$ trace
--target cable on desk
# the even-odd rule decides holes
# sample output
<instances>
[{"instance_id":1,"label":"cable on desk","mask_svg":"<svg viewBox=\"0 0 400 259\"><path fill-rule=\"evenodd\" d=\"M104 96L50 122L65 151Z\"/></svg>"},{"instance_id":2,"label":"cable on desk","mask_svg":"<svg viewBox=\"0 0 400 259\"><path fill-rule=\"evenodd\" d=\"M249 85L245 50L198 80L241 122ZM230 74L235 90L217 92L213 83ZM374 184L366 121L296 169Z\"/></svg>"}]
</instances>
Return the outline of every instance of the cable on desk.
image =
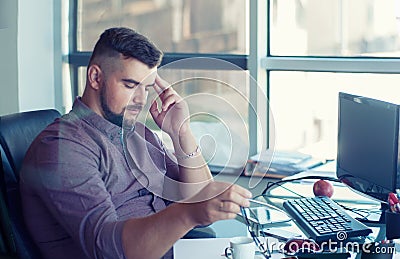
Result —
<instances>
[{"instance_id":1,"label":"cable on desk","mask_svg":"<svg viewBox=\"0 0 400 259\"><path fill-rule=\"evenodd\" d=\"M356 208L351 207L343 205L339 203L338 203L340 206L346 210L350 211L355 214L356 214L362 218L356 218L359 220L364 220L366 219L373 214L380 214L381 212L381 210L377 209L376 210L372 210Z\"/></svg>"},{"instance_id":2,"label":"cable on desk","mask_svg":"<svg viewBox=\"0 0 400 259\"><path fill-rule=\"evenodd\" d=\"M269 182L266 187L263 191L261 195L265 195L269 189L270 189L276 185L282 186L281 185L284 183L308 179L312 179L319 180L319 179L323 180L327 180L336 182L340 182L340 180L336 178L323 176L305 176L297 178L283 179L276 182Z\"/></svg>"},{"instance_id":3,"label":"cable on desk","mask_svg":"<svg viewBox=\"0 0 400 259\"><path fill-rule=\"evenodd\" d=\"M283 186L284 183L288 183L290 182L303 180L310 179L321 180L319 179L326 180L336 182L341 182L339 179L331 177L321 176L305 176L303 177L287 179L283 179L279 181L275 182L268 182L267 186L266 187L263 191L261 195L254 197L254 199L261 196L266 196L266 193L275 186L279 186L301 198L306 198L306 197L294 191ZM380 212L376 211L372 211L365 209L354 208L340 204L341 203L337 202L343 209L353 212L353 213L358 215L362 218L360 219L365 219L371 215ZM361 213L364 212L366 213Z\"/></svg>"}]
</instances>

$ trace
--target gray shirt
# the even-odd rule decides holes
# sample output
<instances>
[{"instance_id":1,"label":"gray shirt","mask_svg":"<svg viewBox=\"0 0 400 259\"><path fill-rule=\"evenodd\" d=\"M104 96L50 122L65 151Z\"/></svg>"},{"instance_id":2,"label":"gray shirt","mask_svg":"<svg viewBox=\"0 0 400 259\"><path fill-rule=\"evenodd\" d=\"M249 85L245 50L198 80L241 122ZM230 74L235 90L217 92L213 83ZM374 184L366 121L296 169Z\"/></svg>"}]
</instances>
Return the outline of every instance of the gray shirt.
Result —
<instances>
[{"instance_id":1,"label":"gray shirt","mask_svg":"<svg viewBox=\"0 0 400 259\"><path fill-rule=\"evenodd\" d=\"M135 131L129 139L131 158L135 165L131 165L125 157L121 137L121 128L109 122L91 110L77 98L74 103L72 111L50 125L37 137L28 150L20 176L21 195L25 221L30 232L45 258L124 258L122 246L121 233L123 225L127 219L146 216L166 208L165 201L153 193L162 194L165 174L175 180L178 173L178 166L166 155L166 151L158 137L142 124L137 123ZM172 249L165 257L172 258Z\"/></svg>"}]
</instances>

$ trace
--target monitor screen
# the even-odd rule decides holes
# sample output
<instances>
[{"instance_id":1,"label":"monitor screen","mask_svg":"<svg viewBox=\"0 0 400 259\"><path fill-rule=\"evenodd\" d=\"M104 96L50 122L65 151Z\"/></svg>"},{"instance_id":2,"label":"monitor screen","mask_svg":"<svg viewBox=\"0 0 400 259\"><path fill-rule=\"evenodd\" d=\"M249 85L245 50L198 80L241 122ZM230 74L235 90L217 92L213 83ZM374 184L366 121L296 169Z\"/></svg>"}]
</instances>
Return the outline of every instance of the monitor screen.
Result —
<instances>
[{"instance_id":1,"label":"monitor screen","mask_svg":"<svg viewBox=\"0 0 400 259\"><path fill-rule=\"evenodd\" d=\"M387 201L388 193L394 191L397 183L398 157L398 132L399 128L398 113L398 105L370 98L343 93L339 93L338 145L337 162L337 177L343 182L355 190L384 202Z\"/></svg>"}]
</instances>

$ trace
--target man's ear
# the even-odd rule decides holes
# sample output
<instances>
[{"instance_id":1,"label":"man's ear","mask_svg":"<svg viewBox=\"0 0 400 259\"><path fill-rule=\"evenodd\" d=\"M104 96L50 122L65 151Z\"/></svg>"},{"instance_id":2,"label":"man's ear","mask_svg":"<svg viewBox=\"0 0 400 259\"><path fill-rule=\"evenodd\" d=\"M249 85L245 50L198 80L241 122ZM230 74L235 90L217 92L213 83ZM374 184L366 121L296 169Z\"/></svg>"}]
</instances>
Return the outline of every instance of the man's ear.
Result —
<instances>
[{"instance_id":1,"label":"man's ear","mask_svg":"<svg viewBox=\"0 0 400 259\"><path fill-rule=\"evenodd\" d=\"M91 87L95 90L99 90L101 85L101 80L102 72L99 66L94 64L89 66L87 74L88 74L88 80L90 87Z\"/></svg>"}]
</instances>

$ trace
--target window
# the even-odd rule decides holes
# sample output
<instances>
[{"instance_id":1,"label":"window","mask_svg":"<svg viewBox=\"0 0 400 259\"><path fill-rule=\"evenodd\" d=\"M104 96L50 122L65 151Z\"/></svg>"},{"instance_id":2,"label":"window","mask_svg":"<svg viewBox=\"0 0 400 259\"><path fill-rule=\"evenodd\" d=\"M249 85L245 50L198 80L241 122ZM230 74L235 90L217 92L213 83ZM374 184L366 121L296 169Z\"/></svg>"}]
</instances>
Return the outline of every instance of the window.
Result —
<instances>
[{"instance_id":1,"label":"window","mask_svg":"<svg viewBox=\"0 0 400 259\"><path fill-rule=\"evenodd\" d=\"M165 51L163 66L184 58L204 57L223 59L236 65L254 78L270 100L271 114L258 107L267 104L259 98L259 93L248 79L240 88L240 92L253 104L238 101L221 85L216 84L212 87L207 87L209 82L199 80L192 84L192 91L182 90L181 95L190 94L201 89L233 101L245 120L250 144L250 155L258 151L263 144L257 119L265 120L270 129L267 142L276 149L298 150L326 158L334 158L335 154L337 110L337 92L342 91L382 99L395 96L397 92L397 80L400 73L399 34L400 0L329 0L322 2L318 0L297 0L291 1L269 0L232 1L226 0L203 1L189 0L112 0L70 0L71 19L69 60L72 82L72 96L79 95L83 88L85 69L91 49L99 34L106 28L112 26L129 26L147 35ZM219 67L178 67L164 70L165 74L187 76L193 73L202 75L219 73L228 82L233 82L239 73ZM256 106L258 118L249 112L251 105ZM198 103L194 110L204 107L210 108L209 103ZM195 120L206 120L201 116Z\"/></svg>"},{"instance_id":2,"label":"window","mask_svg":"<svg viewBox=\"0 0 400 259\"><path fill-rule=\"evenodd\" d=\"M248 60L251 55L249 50L250 18L250 2L241 0L90 0L69 0L70 13L69 32L70 43L68 58L71 82L67 87L72 87L70 99L83 93L85 81L86 67L93 47L99 36L106 28L122 26L130 27L150 38L158 47L164 51L164 58L159 73L172 83L179 82L184 79L193 78L182 83L175 85L175 89L183 96L191 100L190 107L191 113L195 114L191 119L196 135L205 136L202 141L207 145L232 145L224 142L223 138L210 140L204 129L204 124L223 135L226 125L230 126L236 141L249 145L249 136L251 131L257 131L257 127L251 126L249 115L250 99L256 97L251 95L248 65ZM217 59L220 61L209 63L205 66L200 62L192 62L193 66L187 66L177 61L188 58ZM223 158L215 152L210 151L207 159L217 164L224 163ZM156 130L155 126L150 118L142 118L148 126ZM193 97L206 94L211 98L204 97L200 100ZM227 68L221 61L227 61L231 65ZM216 101L213 97L217 97L221 102ZM256 139L252 139L252 143L257 143ZM167 144L169 139L164 139ZM168 66L173 63L173 67Z\"/></svg>"},{"instance_id":3,"label":"window","mask_svg":"<svg viewBox=\"0 0 400 259\"><path fill-rule=\"evenodd\" d=\"M400 48L399 25L397 17L399 10L395 0L371 0L367 1L359 0L330 0L326 1L310 0L298 1L273 1L271 12L271 34L271 55L288 56L394 56L400 56Z\"/></svg>"},{"instance_id":4,"label":"window","mask_svg":"<svg viewBox=\"0 0 400 259\"><path fill-rule=\"evenodd\" d=\"M327 159L336 158L338 91L346 92L399 103L400 61L399 20L400 2L395 0L332 0L328 1L310 0L284 1L269 0L269 31L270 43L267 47L269 55L261 62L269 75L267 86L270 96L274 124L276 135L276 149L299 150Z\"/></svg>"},{"instance_id":5,"label":"window","mask_svg":"<svg viewBox=\"0 0 400 259\"><path fill-rule=\"evenodd\" d=\"M247 69L247 58L249 51L249 29L248 2L240 0L206 0L202 1L192 0L177 0L171 1L161 0L70 0L70 20L69 25L70 31L69 62L72 67L72 80L73 94L77 95L81 94L80 90L84 87L79 84L85 81L78 78L78 68L86 66L92 49L99 36L106 28L124 26L132 28L148 37L165 53L162 65L184 58L193 57L213 57L227 61L245 70ZM210 69L221 69L218 67L210 67Z\"/></svg>"},{"instance_id":6,"label":"window","mask_svg":"<svg viewBox=\"0 0 400 259\"><path fill-rule=\"evenodd\" d=\"M290 150L302 149L304 152L309 153L329 159L336 159L337 124L338 120L338 93L341 92L371 97L396 103L400 103L400 87L398 87L400 80L400 75L394 74L350 73L274 71L270 75L271 92L270 90L271 106L272 112L274 116L274 122L276 129L276 146L281 149Z\"/></svg>"},{"instance_id":7,"label":"window","mask_svg":"<svg viewBox=\"0 0 400 259\"><path fill-rule=\"evenodd\" d=\"M161 1L151 0L78 0L77 5L77 11L78 15L77 46L78 51L91 51L100 34L107 28L117 26L124 26L132 28L144 34L158 45L164 52L209 53L227 53L248 54L247 33L246 1L238 0L172 0L165 0Z\"/></svg>"}]
</instances>

